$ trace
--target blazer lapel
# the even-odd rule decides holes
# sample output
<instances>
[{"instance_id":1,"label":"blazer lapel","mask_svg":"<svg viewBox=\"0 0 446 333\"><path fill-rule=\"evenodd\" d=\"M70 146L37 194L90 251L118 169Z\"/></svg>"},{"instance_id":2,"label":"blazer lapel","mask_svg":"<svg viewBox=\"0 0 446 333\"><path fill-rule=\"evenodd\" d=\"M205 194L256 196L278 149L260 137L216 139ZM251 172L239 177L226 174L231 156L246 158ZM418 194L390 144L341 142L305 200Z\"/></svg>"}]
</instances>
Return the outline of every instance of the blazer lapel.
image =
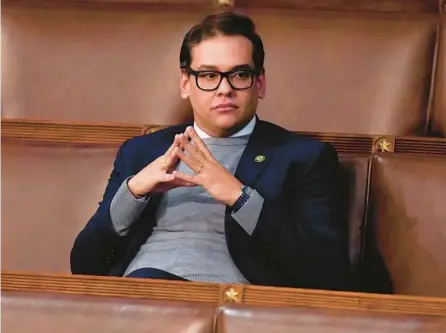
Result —
<instances>
[{"instance_id":1,"label":"blazer lapel","mask_svg":"<svg viewBox=\"0 0 446 333\"><path fill-rule=\"evenodd\" d=\"M244 184L252 187L270 161L275 151L273 142L274 138L270 134L265 123L257 119L257 122L253 132L250 137L247 145L243 153L234 176Z\"/></svg>"}]
</instances>

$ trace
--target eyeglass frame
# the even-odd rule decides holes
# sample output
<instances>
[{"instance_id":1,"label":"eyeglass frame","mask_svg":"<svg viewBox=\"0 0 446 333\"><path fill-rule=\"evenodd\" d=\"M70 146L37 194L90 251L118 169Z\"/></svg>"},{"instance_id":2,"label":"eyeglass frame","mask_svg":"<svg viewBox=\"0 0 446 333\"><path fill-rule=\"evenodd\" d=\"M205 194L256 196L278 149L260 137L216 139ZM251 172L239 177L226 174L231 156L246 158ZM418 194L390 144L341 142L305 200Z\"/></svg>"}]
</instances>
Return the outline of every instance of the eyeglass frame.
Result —
<instances>
[{"instance_id":1,"label":"eyeglass frame","mask_svg":"<svg viewBox=\"0 0 446 333\"><path fill-rule=\"evenodd\" d=\"M194 70L189 66L183 66L182 68L190 75L194 75L195 77L196 85L200 90L205 91L213 91L217 90L220 86L225 77L230 86L235 90L245 90L249 89L253 86L254 82L254 78L260 76L263 72L263 70L257 70L249 67L233 69L230 71L223 72L215 70L210 69L198 70L199 71ZM215 73L220 75L220 81L214 89L204 89L199 86L198 81L198 75L201 73ZM251 82L249 86L244 88L238 88L234 87L229 78L229 74L230 75L237 72L248 72L252 74Z\"/></svg>"}]
</instances>

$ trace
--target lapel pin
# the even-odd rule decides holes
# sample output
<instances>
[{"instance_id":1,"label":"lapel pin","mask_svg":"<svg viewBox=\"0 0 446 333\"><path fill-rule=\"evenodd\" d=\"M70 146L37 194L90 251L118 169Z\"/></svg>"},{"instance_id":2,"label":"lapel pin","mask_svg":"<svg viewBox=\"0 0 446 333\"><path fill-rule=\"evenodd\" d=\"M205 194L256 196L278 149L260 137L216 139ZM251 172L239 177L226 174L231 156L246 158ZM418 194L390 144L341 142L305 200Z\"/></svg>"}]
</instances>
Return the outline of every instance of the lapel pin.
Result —
<instances>
[{"instance_id":1,"label":"lapel pin","mask_svg":"<svg viewBox=\"0 0 446 333\"><path fill-rule=\"evenodd\" d=\"M266 160L264 159L266 159L264 155L259 155L255 157L254 161L258 163L260 163L264 161Z\"/></svg>"}]
</instances>

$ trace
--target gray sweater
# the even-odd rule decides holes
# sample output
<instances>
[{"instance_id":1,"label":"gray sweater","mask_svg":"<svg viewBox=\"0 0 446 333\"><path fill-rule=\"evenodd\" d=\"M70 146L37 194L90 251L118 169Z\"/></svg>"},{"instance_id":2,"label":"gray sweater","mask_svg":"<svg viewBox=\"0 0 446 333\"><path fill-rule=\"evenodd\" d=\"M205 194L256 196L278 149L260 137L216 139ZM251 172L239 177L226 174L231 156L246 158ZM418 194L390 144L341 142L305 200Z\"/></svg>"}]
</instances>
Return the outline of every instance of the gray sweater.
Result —
<instances>
[{"instance_id":1,"label":"gray sweater","mask_svg":"<svg viewBox=\"0 0 446 333\"><path fill-rule=\"evenodd\" d=\"M224 283L249 283L236 267L229 254L225 240L224 219L226 206L213 199L201 186L191 188L176 188L165 193L156 214L156 225L152 233L128 267L124 275L128 274L137 269L147 267L160 269L192 281ZM120 235L125 235L130 225L138 218L145 207L148 199L136 199L129 191L126 180L120 187L111 203L110 212L115 229ZM202 139L214 156L227 170L234 174L239 161L249 139L249 135L239 137L221 138L208 138ZM237 213L233 214L234 219L251 235L255 227L263 205L263 198L255 190L250 199ZM188 173L193 173L184 163L180 162L176 170Z\"/></svg>"}]
</instances>

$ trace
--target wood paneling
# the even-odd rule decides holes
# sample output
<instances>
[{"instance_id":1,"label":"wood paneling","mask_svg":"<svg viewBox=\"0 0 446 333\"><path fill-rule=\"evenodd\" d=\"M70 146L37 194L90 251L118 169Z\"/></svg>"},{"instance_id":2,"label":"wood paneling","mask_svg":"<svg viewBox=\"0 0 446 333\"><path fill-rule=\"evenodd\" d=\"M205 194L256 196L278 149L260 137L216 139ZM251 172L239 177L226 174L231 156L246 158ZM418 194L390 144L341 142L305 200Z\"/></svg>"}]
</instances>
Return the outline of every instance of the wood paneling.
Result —
<instances>
[{"instance_id":1,"label":"wood paneling","mask_svg":"<svg viewBox=\"0 0 446 333\"><path fill-rule=\"evenodd\" d=\"M426 138L416 138L418 137L406 138L402 137L400 138L396 138L395 145L395 153L400 154L413 154L418 155L441 156L446 156L446 139Z\"/></svg>"},{"instance_id":2,"label":"wood paneling","mask_svg":"<svg viewBox=\"0 0 446 333\"><path fill-rule=\"evenodd\" d=\"M48 274L44 275L2 271L2 290L11 291L44 292L70 294L153 299L186 301L218 304L230 302L222 298L220 284L211 284L175 281L109 277L61 275ZM383 295L315 290L269 287L245 285L240 303L251 305L286 306L301 306L344 309L369 310L410 314L417 314L446 316L446 299L392 295ZM233 289L240 289L236 284Z\"/></svg>"},{"instance_id":3,"label":"wood paneling","mask_svg":"<svg viewBox=\"0 0 446 333\"><path fill-rule=\"evenodd\" d=\"M32 142L44 142L58 144L70 144L119 145L128 139L139 135L148 134L167 127L163 125L110 124L106 123L82 123L28 120L24 119L3 119L1 124L2 134L2 140L10 140ZM296 132L296 133L330 143L335 147L340 154L349 155L366 155L377 152L384 152L376 148L377 139L383 136L341 134L333 133L320 133ZM446 138L410 137L397 137L390 136L385 137L392 145L388 153L440 156L446 156Z\"/></svg>"},{"instance_id":4,"label":"wood paneling","mask_svg":"<svg viewBox=\"0 0 446 333\"><path fill-rule=\"evenodd\" d=\"M122 124L118 125L102 124L61 123L49 121L7 120L2 120L1 128L2 130L2 139L11 140L56 143L81 144L112 145L118 145L122 143L127 139L141 134L141 127L136 125L126 125Z\"/></svg>"}]
</instances>

